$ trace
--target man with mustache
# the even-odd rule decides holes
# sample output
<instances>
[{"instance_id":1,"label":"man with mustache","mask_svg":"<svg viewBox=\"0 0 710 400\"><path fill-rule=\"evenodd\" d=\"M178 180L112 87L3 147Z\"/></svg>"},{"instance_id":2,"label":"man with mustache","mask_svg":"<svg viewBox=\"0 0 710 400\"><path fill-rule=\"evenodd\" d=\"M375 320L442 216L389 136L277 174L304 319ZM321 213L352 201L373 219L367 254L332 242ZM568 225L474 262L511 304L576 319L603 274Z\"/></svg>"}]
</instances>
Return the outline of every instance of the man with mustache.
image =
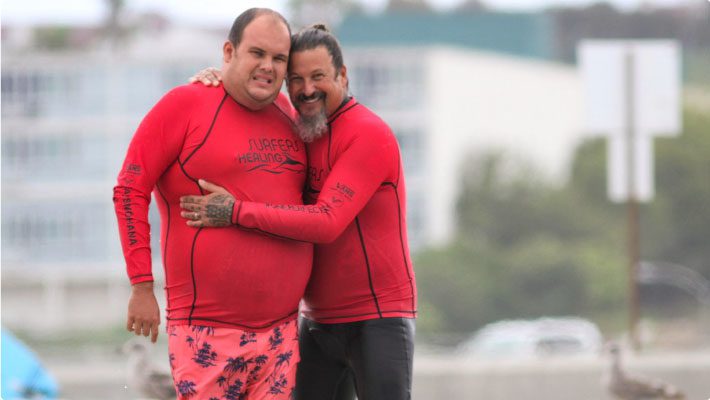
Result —
<instances>
[{"instance_id":1,"label":"man with mustache","mask_svg":"<svg viewBox=\"0 0 710 400\"><path fill-rule=\"evenodd\" d=\"M200 181L202 188L211 193L204 196L184 196L181 200L182 216L188 220L187 225L200 228L221 226L221 222L211 219L208 213L228 214L232 225L251 231L315 243L313 271L303 300L299 333L301 360L297 374L296 395L301 400L352 399L354 395L346 390L353 376L358 398L365 400L395 400L411 398L414 321L416 314L416 287L407 243L404 177L398 144L392 132L382 120L348 94L348 76L338 41L321 25L315 25L293 35L287 82L290 98L298 113L297 130L307 145L309 166L308 187L305 195L308 205L250 201L205 181ZM200 77L205 83L212 83L208 72ZM224 196L230 199L226 202L213 200Z\"/></svg>"},{"instance_id":2,"label":"man with mustache","mask_svg":"<svg viewBox=\"0 0 710 400\"><path fill-rule=\"evenodd\" d=\"M200 194L197 177L204 177L251 201L301 204L306 172L306 151L303 143L292 131L291 108L286 97L279 93L286 72L290 47L290 28L285 19L273 10L253 8L236 18L223 49L224 86L217 88L189 85L177 87L164 96L143 119L130 144L113 196L132 292L128 306L127 329L156 341L160 320L159 309L153 290L148 209L151 193L155 193L161 218L161 250L164 265L168 340L172 373L179 399L197 398L286 399L292 395L298 359L296 316L312 267L312 245L234 228L198 230L180 223L179 196L188 193ZM230 214L207 211L214 223L230 224ZM226 204L232 200L224 196L212 196L214 202Z\"/></svg>"}]
</instances>

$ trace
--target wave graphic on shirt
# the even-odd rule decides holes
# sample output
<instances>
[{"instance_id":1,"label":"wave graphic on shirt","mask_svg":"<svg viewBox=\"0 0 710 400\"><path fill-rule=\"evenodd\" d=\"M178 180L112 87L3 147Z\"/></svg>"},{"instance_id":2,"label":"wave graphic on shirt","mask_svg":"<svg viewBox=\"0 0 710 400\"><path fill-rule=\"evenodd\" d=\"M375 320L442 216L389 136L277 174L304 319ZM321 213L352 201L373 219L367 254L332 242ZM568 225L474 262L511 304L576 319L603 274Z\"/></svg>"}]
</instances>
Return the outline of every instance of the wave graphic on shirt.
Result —
<instances>
[{"instance_id":1,"label":"wave graphic on shirt","mask_svg":"<svg viewBox=\"0 0 710 400\"><path fill-rule=\"evenodd\" d=\"M274 174L281 174L285 172L304 173L305 169L305 165L302 163L289 157L288 154L284 154L285 160L279 164L275 166L272 164L263 163L255 166L249 169L248 172L257 170Z\"/></svg>"}]
</instances>

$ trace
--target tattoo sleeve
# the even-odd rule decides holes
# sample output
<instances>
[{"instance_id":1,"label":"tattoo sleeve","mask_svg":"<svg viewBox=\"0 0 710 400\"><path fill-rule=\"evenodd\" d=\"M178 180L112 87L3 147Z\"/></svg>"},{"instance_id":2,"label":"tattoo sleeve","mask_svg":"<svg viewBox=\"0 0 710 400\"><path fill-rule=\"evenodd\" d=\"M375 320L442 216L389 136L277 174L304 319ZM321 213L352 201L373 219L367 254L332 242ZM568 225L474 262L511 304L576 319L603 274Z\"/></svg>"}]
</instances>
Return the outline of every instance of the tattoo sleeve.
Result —
<instances>
[{"instance_id":1,"label":"tattoo sleeve","mask_svg":"<svg viewBox=\"0 0 710 400\"><path fill-rule=\"evenodd\" d=\"M207 218L210 225L218 227L222 227L231 225L232 209L233 211L234 200L231 196L219 194L215 196L208 201L205 208Z\"/></svg>"}]
</instances>

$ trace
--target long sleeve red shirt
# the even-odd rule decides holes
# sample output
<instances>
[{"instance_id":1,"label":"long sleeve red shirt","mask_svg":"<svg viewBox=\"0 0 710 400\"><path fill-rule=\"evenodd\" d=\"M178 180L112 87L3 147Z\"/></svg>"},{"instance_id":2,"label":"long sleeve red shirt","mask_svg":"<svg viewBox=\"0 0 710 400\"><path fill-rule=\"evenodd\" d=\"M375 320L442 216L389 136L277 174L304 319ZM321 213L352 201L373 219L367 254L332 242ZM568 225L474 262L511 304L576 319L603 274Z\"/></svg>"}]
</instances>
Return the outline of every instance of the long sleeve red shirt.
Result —
<instances>
[{"instance_id":1,"label":"long sleeve red shirt","mask_svg":"<svg viewBox=\"0 0 710 400\"><path fill-rule=\"evenodd\" d=\"M404 178L398 145L395 137L387 125L367 108L351 99L330 117L328 134L308 145L310 205L279 202L236 201L232 221L240 226L280 236L316 243L312 275L305 295L303 312L306 317L324 323L350 322L385 317L414 317L416 313L416 286L407 240Z\"/></svg>"},{"instance_id":2,"label":"long sleeve red shirt","mask_svg":"<svg viewBox=\"0 0 710 400\"><path fill-rule=\"evenodd\" d=\"M201 85L185 85L172 90L151 109L138 128L130 144L113 196L128 275L133 284L152 280L148 214L151 191L155 194L161 218L161 248L165 274L168 324L191 324L260 330L296 316L299 302L305 290L312 263L312 244L266 236L234 227L203 229L188 227L180 216L179 197L188 194L202 194L196 180L202 178L224 187L241 198L259 202L301 203L306 174L306 151L302 142L293 135L289 102L281 94L274 104L258 111L252 111L238 104L221 88L212 88Z\"/></svg>"}]
</instances>

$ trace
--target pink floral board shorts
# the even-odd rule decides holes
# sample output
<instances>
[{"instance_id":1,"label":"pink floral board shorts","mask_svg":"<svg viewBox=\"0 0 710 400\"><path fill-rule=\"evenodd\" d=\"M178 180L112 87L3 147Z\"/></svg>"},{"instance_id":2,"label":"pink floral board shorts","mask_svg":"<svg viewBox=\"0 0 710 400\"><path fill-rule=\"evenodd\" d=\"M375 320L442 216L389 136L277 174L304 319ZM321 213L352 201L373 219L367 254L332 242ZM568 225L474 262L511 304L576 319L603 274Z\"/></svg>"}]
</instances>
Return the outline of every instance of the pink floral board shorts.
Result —
<instances>
[{"instance_id":1,"label":"pink floral board shorts","mask_svg":"<svg viewBox=\"0 0 710 400\"><path fill-rule=\"evenodd\" d=\"M230 400L261 399L291 399L294 390L297 365L300 359L298 350L297 327L297 320L292 320L264 332L253 332L230 328L184 325L172 326L168 327L168 343L170 362L178 400L193 399L205 400L224 399Z\"/></svg>"}]
</instances>

